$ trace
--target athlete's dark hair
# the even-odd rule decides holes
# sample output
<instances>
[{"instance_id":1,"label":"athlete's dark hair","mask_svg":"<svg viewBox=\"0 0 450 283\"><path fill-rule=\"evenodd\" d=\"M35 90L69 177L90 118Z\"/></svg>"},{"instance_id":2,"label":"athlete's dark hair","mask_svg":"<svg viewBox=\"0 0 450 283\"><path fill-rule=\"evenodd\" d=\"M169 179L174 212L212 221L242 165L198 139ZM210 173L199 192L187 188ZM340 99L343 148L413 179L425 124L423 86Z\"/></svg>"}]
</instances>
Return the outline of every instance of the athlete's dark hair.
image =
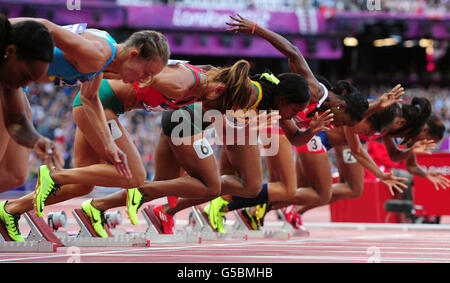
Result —
<instances>
[{"instance_id":1,"label":"athlete's dark hair","mask_svg":"<svg viewBox=\"0 0 450 283\"><path fill-rule=\"evenodd\" d=\"M299 105L307 103L310 99L310 93L308 83L301 75L293 73L282 73L277 76L278 81L279 80L278 84L268 80L267 77L258 74L252 77L253 80L257 81L261 84L263 91L264 95L258 107L259 109L263 110L267 110L272 109L275 105L274 99L277 97L284 98L287 104L295 104Z\"/></svg>"},{"instance_id":2,"label":"athlete's dark hair","mask_svg":"<svg viewBox=\"0 0 450 283\"><path fill-rule=\"evenodd\" d=\"M377 132L381 132L393 123L396 117L400 115L400 105L396 103L388 107L378 111L373 114L367 118L367 120Z\"/></svg>"},{"instance_id":3,"label":"athlete's dark hair","mask_svg":"<svg viewBox=\"0 0 450 283\"><path fill-rule=\"evenodd\" d=\"M6 17L0 14L0 62L3 62L6 50L9 45L15 45L18 59L30 62L38 60L49 63L53 60L54 42L50 33L44 25L35 21L24 21L12 25Z\"/></svg>"},{"instance_id":4,"label":"athlete's dark hair","mask_svg":"<svg viewBox=\"0 0 450 283\"><path fill-rule=\"evenodd\" d=\"M350 82L343 80L338 81L334 87L327 80L320 76L316 76L319 82L325 85L326 88L336 94L337 94L340 99L346 102L347 107L345 113L349 114L352 120L360 122L364 117L365 113L369 107L367 96L363 94L354 86ZM324 111L322 108L320 111Z\"/></svg>"},{"instance_id":5,"label":"athlete's dark hair","mask_svg":"<svg viewBox=\"0 0 450 283\"><path fill-rule=\"evenodd\" d=\"M411 102L411 104L401 104L401 117L406 120L405 124L400 128L388 134L392 135L402 135L403 137L402 144L407 143L410 139L419 134L431 114L431 104L428 99L421 97L414 97Z\"/></svg>"},{"instance_id":6,"label":"athlete's dark hair","mask_svg":"<svg viewBox=\"0 0 450 283\"><path fill-rule=\"evenodd\" d=\"M444 124L443 120L436 115L431 115L427 121L426 124L428 125L429 129L428 133L431 135L438 137L439 141L440 140L444 137L444 134L446 130L445 124Z\"/></svg>"}]
</instances>

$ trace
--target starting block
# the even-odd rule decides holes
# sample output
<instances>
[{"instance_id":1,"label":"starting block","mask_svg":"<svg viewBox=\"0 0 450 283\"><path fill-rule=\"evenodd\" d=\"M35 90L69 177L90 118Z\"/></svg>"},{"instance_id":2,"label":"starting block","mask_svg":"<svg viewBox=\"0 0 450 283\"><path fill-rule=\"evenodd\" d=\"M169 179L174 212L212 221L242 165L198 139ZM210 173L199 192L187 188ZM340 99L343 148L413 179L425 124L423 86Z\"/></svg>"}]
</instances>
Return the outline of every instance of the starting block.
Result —
<instances>
[{"instance_id":1,"label":"starting block","mask_svg":"<svg viewBox=\"0 0 450 283\"><path fill-rule=\"evenodd\" d=\"M146 221L148 226L147 230L144 235L146 238L150 239L151 242L156 243L201 243L202 238L197 235L185 233L178 233L174 230L174 234L164 234L162 225L160 220L154 212L154 205L149 205L143 209L142 213Z\"/></svg>"},{"instance_id":2,"label":"starting block","mask_svg":"<svg viewBox=\"0 0 450 283\"><path fill-rule=\"evenodd\" d=\"M297 229L292 226L292 224L287 221L284 215L280 209L278 212L279 217L280 216L283 223L282 224L281 230L290 233L291 236L296 237L307 237L311 234L306 229L304 226L302 226Z\"/></svg>"},{"instance_id":3,"label":"starting block","mask_svg":"<svg viewBox=\"0 0 450 283\"><path fill-rule=\"evenodd\" d=\"M287 239L291 236L290 232L285 231L281 230L271 230L267 229L255 230L253 229L245 216L243 215L241 210L234 210L233 212L235 217L235 221L232 227L236 231L242 231L246 233L249 238L266 238L283 239Z\"/></svg>"},{"instance_id":4,"label":"starting block","mask_svg":"<svg viewBox=\"0 0 450 283\"><path fill-rule=\"evenodd\" d=\"M201 207L197 206L193 206L190 216L190 231L199 235L206 240L248 240L248 236L247 231L237 231L229 232L225 234L219 233L211 226L208 215L204 211Z\"/></svg>"},{"instance_id":5,"label":"starting block","mask_svg":"<svg viewBox=\"0 0 450 283\"><path fill-rule=\"evenodd\" d=\"M150 247L150 241L138 235L113 235L107 226L104 227L108 234L109 238L101 238L95 231L91 224L88 216L80 209L75 209L72 213L76 221L80 227L80 231L79 231L77 236L71 236L60 234L58 233L60 241L65 245L63 246L95 247Z\"/></svg>"},{"instance_id":6,"label":"starting block","mask_svg":"<svg viewBox=\"0 0 450 283\"><path fill-rule=\"evenodd\" d=\"M0 252L56 252L58 247L63 246L62 242L56 237L47 225L44 220L38 217L32 210L23 214L30 227L30 231L29 235L25 239L27 240L24 242L16 242L11 239L8 234L7 231L3 225L0 225Z\"/></svg>"}]
</instances>

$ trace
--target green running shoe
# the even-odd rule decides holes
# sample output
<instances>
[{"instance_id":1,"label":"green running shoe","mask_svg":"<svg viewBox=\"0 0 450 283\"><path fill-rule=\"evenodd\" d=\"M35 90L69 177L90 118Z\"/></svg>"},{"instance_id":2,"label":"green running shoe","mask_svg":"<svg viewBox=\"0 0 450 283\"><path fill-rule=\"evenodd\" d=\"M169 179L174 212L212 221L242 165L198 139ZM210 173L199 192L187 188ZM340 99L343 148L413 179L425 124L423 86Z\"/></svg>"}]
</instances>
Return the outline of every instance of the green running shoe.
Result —
<instances>
[{"instance_id":1,"label":"green running shoe","mask_svg":"<svg viewBox=\"0 0 450 283\"><path fill-rule=\"evenodd\" d=\"M134 188L132 189L128 189L127 192L127 203L126 201L127 207L127 213L131 222L134 226L138 224L138 219L137 214L138 210L145 201L146 197L146 196L141 193L138 188Z\"/></svg>"},{"instance_id":2,"label":"green running shoe","mask_svg":"<svg viewBox=\"0 0 450 283\"><path fill-rule=\"evenodd\" d=\"M227 205L228 205L228 201L226 201L221 197L217 197L219 198L214 199L210 202L209 209L209 214L208 214L212 227L216 229L219 233L223 233L224 234L227 232L224 225L224 217L226 213L222 212L222 208Z\"/></svg>"},{"instance_id":3,"label":"green running shoe","mask_svg":"<svg viewBox=\"0 0 450 283\"><path fill-rule=\"evenodd\" d=\"M0 220L6 229L8 233L12 240L20 242L24 242L24 239L20 232L18 222L20 218L20 214L18 214L12 215L7 212L6 213L5 206L8 200L6 200L0 203Z\"/></svg>"},{"instance_id":4,"label":"green running shoe","mask_svg":"<svg viewBox=\"0 0 450 283\"><path fill-rule=\"evenodd\" d=\"M33 203L37 216L42 218L44 209L45 203L50 194L55 194L60 188L60 184L55 184L50 175L50 171L46 165L42 165L39 169L38 178L35 190Z\"/></svg>"},{"instance_id":5,"label":"green running shoe","mask_svg":"<svg viewBox=\"0 0 450 283\"><path fill-rule=\"evenodd\" d=\"M105 219L104 214L103 212L93 207L91 203L92 203L93 199L89 199L85 201L84 201L81 206L83 211L84 211L89 218L93 227L95 231L100 237L105 238L109 238L108 234L104 228Z\"/></svg>"}]
</instances>

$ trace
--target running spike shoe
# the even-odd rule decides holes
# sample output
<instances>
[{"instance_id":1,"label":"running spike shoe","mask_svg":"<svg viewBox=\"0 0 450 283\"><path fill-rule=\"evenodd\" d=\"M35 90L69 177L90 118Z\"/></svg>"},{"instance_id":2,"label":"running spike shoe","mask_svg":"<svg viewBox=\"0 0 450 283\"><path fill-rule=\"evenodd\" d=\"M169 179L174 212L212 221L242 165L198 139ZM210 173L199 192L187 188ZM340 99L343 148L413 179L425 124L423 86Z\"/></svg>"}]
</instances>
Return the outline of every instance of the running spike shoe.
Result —
<instances>
[{"instance_id":1,"label":"running spike shoe","mask_svg":"<svg viewBox=\"0 0 450 283\"><path fill-rule=\"evenodd\" d=\"M4 225L8 233L8 234L13 241L23 242L25 240L24 239L20 232L18 222L20 218L20 214L16 214L14 215L10 214L5 210L5 206L7 202L7 200L6 200L0 203L0 225Z\"/></svg>"},{"instance_id":2,"label":"running spike shoe","mask_svg":"<svg viewBox=\"0 0 450 283\"><path fill-rule=\"evenodd\" d=\"M137 217L138 210L142 205L145 202L146 196L141 193L138 188L134 188L132 189L128 189L127 192L127 199L126 203L127 207L127 210L126 210L130 220L133 225L137 225L138 223L138 215Z\"/></svg>"},{"instance_id":3,"label":"running spike shoe","mask_svg":"<svg viewBox=\"0 0 450 283\"><path fill-rule=\"evenodd\" d=\"M83 211L84 211L89 218L93 227L95 231L100 237L105 238L109 238L108 234L104 228L105 220L104 213L101 211L92 206L92 203L93 199L89 199L85 201L84 201L81 206Z\"/></svg>"},{"instance_id":4,"label":"running spike shoe","mask_svg":"<svg viewBox=\"0 0 450 283\"><path fill-rule=\"evenodd\" d=\"M60 185L55 183L51 177L49 168L45 165L41 165L39 169L38 177L36 187L35 189L33 202L35 211L37 216L41 218L43 217L43 213L45 204L45 202L50 195L51 194L55 194L60 189Z\"/></svg>"}]
</instances>

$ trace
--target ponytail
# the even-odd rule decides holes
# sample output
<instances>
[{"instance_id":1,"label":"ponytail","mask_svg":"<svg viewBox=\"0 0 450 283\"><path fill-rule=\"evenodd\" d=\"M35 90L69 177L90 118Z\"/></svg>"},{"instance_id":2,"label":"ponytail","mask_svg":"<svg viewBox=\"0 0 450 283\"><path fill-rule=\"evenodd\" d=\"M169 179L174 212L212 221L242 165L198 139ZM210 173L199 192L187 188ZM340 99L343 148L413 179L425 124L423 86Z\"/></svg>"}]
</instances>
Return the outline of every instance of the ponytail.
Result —
<instances>
[{"instance_id":1,"label":"ponytail","mask_svg":"<svg viewBox=\"0 0 450 283\"><path fill-rule=\"evenodd\" d=\"M400 128L388 134L391 135L403 135L403 139L402 144L406 143L412 138L419 134L431 114L431 104L428 99L420 97L413 97L411 104L401 104L401 117L406 120L405 124Z\"/></svg>"},{"instance_id":2,"label":"ponytail","mask_svg":"<svg viewBox=\"0 0 450 283\"><path fill-rule=\"evenodd\" d=\"M249 77L250 65L246 60L240 60L232 66L216 70L212 70L207 73L209 80L222 83L225 85L225 89L220 97L215 100L218 102L217 110L223 113L227 110L231 110L233 107L246 108L249 104L252 91L252 85Z\"/></svg>"}]
</instances>

